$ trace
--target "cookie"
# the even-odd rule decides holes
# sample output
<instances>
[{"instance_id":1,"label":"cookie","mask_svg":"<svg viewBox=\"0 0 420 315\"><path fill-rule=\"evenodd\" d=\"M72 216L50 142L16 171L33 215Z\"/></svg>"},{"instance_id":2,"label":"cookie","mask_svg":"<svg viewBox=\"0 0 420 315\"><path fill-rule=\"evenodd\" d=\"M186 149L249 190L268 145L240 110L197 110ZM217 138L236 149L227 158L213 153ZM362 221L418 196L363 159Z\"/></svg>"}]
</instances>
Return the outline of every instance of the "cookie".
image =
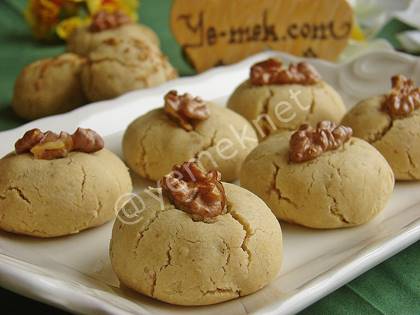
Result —
<instances>
[{"instance_id":1,"label":"cookie","mask_svg":"<svg viewBox=\"0 0 420 315\"><path fill-rule=\"evenodd\" d=\"M52 133L43 133L38 130L28 132L16 147L16 152L8 154L0 160L0 225L0 229L10 232L45 238L74 234L86 229L104 224L114 218L116 201L124 194L131 192L132 186L130 176L123 162L114 154L106 149L100 149L100 143L83 138L86 130L79 129L70 140L68 134L63 133L59 136ZM68 140L76 150L68 151L63 149L63 143L69 144Z\"/></svg>"},{"instance_id":2,"label":"cookie","mask_svg":"<svg viewBox=\"0 0 420 315\"><path fill-rule=\"evenodd\" d=\"M353 128L355 136L363 139L367 141L380 151L383 156L387 159L394 173L397 180L420 180L420 109L420 89L417 88L417 107L412 107L413 110L406 114L394 115L385 108L388 100L392 102L395 96L399 97L404 94L399 92L400 89L399 84L408 84L412 92L416 93L412 83L410 83L404 78L396 76L394 79L394 92L392 91L387 95L382 95L369 98L360 102L349 111L343 119L343 123ZM398 107L403 109L407 100L398 103ZM391 106L396 105L396 103L390 103Z\"/></svg>"},{"instance_id":3,"label":"cookie","mask_svg":"<svg viewBox=\"0 0 420 315\"><path fill-rule=\"evenodd\" d=\"M244 118L230 110L188 95L189 94L179 95L174 91L170 91L165 97L165 107L153 110L138 118L129 125L123 138L123 151L126 162L132 170L141 176L153 180L157 180L170 171L173 165L194 159L198 160L203 167L209 170L214 169L220 170L224 181L232 181L237 179L241 164L247 155L257 144L257 137L252 127ZM191 120L191 124L186 123L183 119L177 119L177 111L170 108L173 103L177 106L191 106L190 113L194 117L194 109L198 110L195 118ZM203 111L207 111L208 116L200 120L198 115ZM182 108L176 109L182 112Z\"/></svg>"},{"instance_id":4,"label":"cookie","mask_svg":"<svg viewBox=\"0 0 420 315\"><path fill-rule=\"evenodd\" d=\"M306 227L328 229L354 226L366 223L384 208L392 193L394 185L394 177L390 166L379 152L375 148L365 141L351 136L351 129L328 122L321 122L316 129L306 125L296 132L286 132L273 135L261 143L249 155L244 162L240 175L240 184L263 199L271 209L277 218L292 223L300 224Z\"/></svg>"},{"instance_id":5,"label":"cookie","mask_svg":"<svg viewBox=\"0 0 420 315\"><path fill-rule=\"evenodd\" d=\"M32 120L42 117L66 112L86 103L80 81L80 75L82 67L85 63L85 59L71 53L66 53L53 58L48 58L39 60L25 67L19 75L15 83L12 102L12 106L17 115L25 119Z\"/></svg>"},{"instance_id":6,"label":"cookie","mask_svg":"<svg viewBox=\"0 0 420 315\"><path fill-rule=\"evenodd\" d=\"M282 237L279 223L264 202L252 193L238 186L220 182L216 180L218 192L210 199L214 202L210 207L212 215L211 222L193 216L189 209L177 204L180 200L171 200L163 190L162 200L158 198L162 190L142 192L139 196L144 203L138 222L126 224L123 219L115 221L110 247L110 254L112 266L121 283L143 294L168 303L180 305L206 305L222 302L250 294L264 287L278 275L282 259ZM193 169L192 174L204 185L209 183L203 181L216 179L217 174L197 174ZM201 194L195 200L201 202L210 198ZM201 213L207 210L206 205L194 209ZM195 187L191 180L182 179L191 188ZM225 197L225 203L220 205L218 197ZM214 204L221 207L214 209Z\"/></svg>"},{"instance_id":7,"label":"cookie","mask_svg":"<svg viewBox=\"0 0 420 315\"><path fill-rule=\"evenodd\" d=\"M159 49L139 39L110 38L101 42L96 48L88 54L88 61L83 68L82 73L82 81L84 92L90 101L96 101L113 98L132 90L155 86L177 77L176 71L170 64L165 56L161 53Z\"/></svg>"},{"instance_id":8,"label":"cookie","mask_svg":"<svg viewBox=\"0 0 420 315\"><path fill-rule=\"evenodd\" d=\"M254 126L260 139L264 138L273 133L281 131L294 130L304 123L314 125L322 120L329 120L339 123L345 113L345 106L340 96L333 88L320 78L315 69L305 63L291 64L288 69L283 68L282 62L273 59L268 60L255 64L251 69L250 78L238 86L228 100L227 106L247 119Z\"/></svg>"},{"instance_id":9,"label":"cookie","mask_svg":"<svg viewBox=\"0 0 420 315\"><path fill-rule=\"evenodd\" d=\"M97 32L93 32L89 30L89 27L84 27L76 29L70 36L67 41L67 51L75 53L83 56L87 56L92 51L96 49L105 40L115 38L133 38L150 43L152 45L158 47L160 46L159 39L154 31L145 25L133 23L129 23L118 27Z\"/></svg>"}]
</instances>

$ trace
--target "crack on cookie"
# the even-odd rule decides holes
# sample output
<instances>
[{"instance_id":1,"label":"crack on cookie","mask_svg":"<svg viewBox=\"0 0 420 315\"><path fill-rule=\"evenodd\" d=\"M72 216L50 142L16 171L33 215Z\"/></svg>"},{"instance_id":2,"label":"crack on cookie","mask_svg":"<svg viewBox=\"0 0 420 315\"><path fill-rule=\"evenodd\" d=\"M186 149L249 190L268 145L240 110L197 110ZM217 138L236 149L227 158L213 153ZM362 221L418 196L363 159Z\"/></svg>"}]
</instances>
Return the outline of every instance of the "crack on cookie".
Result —
<instances>
[{"instance_id":1,"label":"crack on cookie","mask_svg":"<svg viewBox=\"0 0 420 315\"><path fill-rule=\"evenodd\" d=\"M77 232L80 231L87 229L90 227L92 227L91 224L95 219L99 217L99 214L103 207L103 206L102 202L98 199L97 200L97 205L94 211L94 213L92 217L83 225L79 228Z\"/></svg>"},{"instance_id":2,"label":"crack on cookie","mask_svg":"<svg viewBox=\"0 0 420 315\"><path fill-rule=\"evenodd\" d=\"M159 273L165 270L167 267L172 265L172 247L171 242L168 242L167 250L166 253L167 261L160 267L159 272Z\"/></svg>"},{"instance_id":3,"label":"crack on cookie","mask_svg":"<svg viewBox=\"0 0 420 315\"><path fill-rule=\"evenodd\" d=\"M224 265L223 264L222 268L224 272L225 274L226 272L226 267L229 265L231 257L231 250L229 245L222 237L221 239L224 245L224 248L226 252L226 259ZM225 253L224 251L223 254Z\"/></svg>"},{"instance_id":4,"label":"crack on cookie","mask_svg":"<svg viewBox=\"0 0 420 315\"><path fill-rule=\"evenodd\" d=\"M143 238L145 233L149 230L151 226L158 218L158 212L155 212L155 215L149 220L144 229L140 231L137 233L138 237L136 242L136 246L134 248L134 252L135 250L135 253L138 248L140 242Z\"/></svg>"},{"instance_id":5,"label":"crack on cookie","mask_svg":"<svg viewBox=\"0 0 420 315\"><path fill-rule=\"evenodd\" d=\"M136 163L142 170L144 174L144 176L150 179L151 178L149 174L148 173L147 167L148 163L147 162L147 158L145 142L149 134L151 129L153 128L153 124L150 124L145 130L142 136L139 140L140 148L142 152L138 155L139 157Z\"/></svg>"},{"instance_id":6,"label":"crack on cookie","mask_svg":"<svg viewBox=\"0 0 420 315\"><path fill-rule=\"evenodd\" d=\"M140 242L143 238L146 232L149 231L154 222L159 218L161 214L170 210L174 210L176 208L167 208L169 209L159 210L161 211L156 211L154 216L150 219L149 220L144 229L140 231L137 233L138 237L136 241L136 244L133 250L136 253Z\"/></svg>"},{"instance_id":7,"label":"crack on cookie","mask_svg":"<svg viewBox=\"0 0 420 315\"><path fill-rule=\"evenodd\" d=\"M408 148L406 151L406 153L411 169L407 170L407 174L411 179L415 180L419 179L412 173L412 170L416 170L417 168L417 166Z\"/></svg>"},{"instance_id":8,"label":"crack on cookie","mask_svg":"<svg viewBox=\"0 0 420 315\"><path fill-rule=\"evenodd\" d=\"M83 165L81 164L80 163L80 168L82 175L82 179L80 191L81 193L81 200L83 201L85 197L85 188L87 177L86 171Z\"/></svg>"},{"instance_id":9,"label":"crack on cookie","mask_svg":"<svg viewBox=\"0 0 420 315\"><path fill-rule=\"evenodd\" d=\"M309 194L313 187L316 182L315 174L313 171L311 174L311 182L307 190L308 194Z\"/></svg>"},{"instance_id":10,"label":"crack on cookie","mask_svg":"<svg viewBox=\"0 0 420 315\"><path fill-rule=\"evenodd\" d=\"M407 157L411 167L414 169L418 168L417 167L416 163L415 163L413 158L409 150L407 150L406 153L407 153Z\"/></svg>"},{"instance_id":11,"label":"crack on cookie","mask_svg":"<svg viewBox=\"0 0 420 315\"><path fill-rule=\"evenodd\" d=\"M277 181L276 181L278 174L280 170L279 166L273 162L272 163L273 167L274 166L275 171L274 171L272 180L270 185L270 189L269 192L274 192L277 196L279 201L283 200L291 205L296 209L298 209L298 205L289 198L283 195L281 191L277 185Z\"/></svg>"},{"instance_id":12,"label":"crack on cookie","mask_svg":"<svg viewBox=\"0 0 420 315\"><path fill-rule=\"evenodd\" d=\"M337 198L331 194L330 190L330 186L325 185L324 188L325 188L326 196L330 199L331 203L328 208L329 212L343 223L348 225L352 225L352 223L347 219L343 213L339 211ZM335 171L340 183L342 183L342 177L340 168L334 166L328 158L327 162L331 169ZM329 182L333 182L333 176L332 175Z\"/></svg>"},{"instance_id":13,"label":"crack on cookie","mask_svg":"<svg viewBox=\"0 0 420 315\"><path fill-rule=\"evenodd\" d=\"M330 213L331 214L336 217L342 222L346 224L351 224L351 222L347 220L343 214L338 210L338 203L336 198L332 195L332 193L331 195L326 185L325 189L326 193L326 194L331 201L332 203L330 204L328 209Z\"/></svg>"},{"instance_id":14,"label":"crack on cookie","mask_svg":"<svg viewBox=\"0 0 420 315\"><path fill-rule=\"evenodd\" d=\"M41 190L37 187L39 186L36 186L32 181L31 185L32 183L32 186L36 192L38 196L42 201L43 197L41 193Z\"/></svg>"},{"instance_id":15,"label":"crack on cookie","mask_svg":"<svg viewBox=\"0 0 420 315\"><path fill-rule=\"evenodd\" d=\"M173 250L171 242L169 240L166 253L166 262L161 266L160 267L158 272L153 272L152 281L152 288L151 292L152 296L154 296L155 288L156 290L157 283L159 276L164 270L170 266L172 266L172 259L173 261L172 250Z\"/></svg>"},{"instance_id":16,"label":"crack on cookie","mask_svg":"<svg viewBox=\"0 0 420 315\"><path fill-rule=\"evenodd\" d=\"M240 292L241 291L237 289L235 290L231 288L222 288L216 287L215 289L209 290L202 290L200 287L200 292L201 292L203 297L210 295L218 295L233 294L237 297L241 296Z\"/></svg>"},{"instance_id":17,"label":"crack on cookie","mask_svg":"<svg viewBox=\"0 0 420 315\"><path fill-rule=\"evenodd\" d=\"M308 111L305 116L305 120L303 121L309 121L310 116L314 113L315 107L315 99L314 88L312 87L310 87L309 90L312 96L310 106Z\"/></svg>"},{"instance_id":18,"label":"crack on cookie","mask_svg":"<svg viewBox=\"0 0 420 315\"><path fill-rule=\"evenodd\" d=\"M231 217L241 225L245 233L245 235L242 241L241 246L242 251L247 255L247 269L249 273L249 271L250 265L252 261L252 253L250 249L248 247L248 243L249 239L253 236L255 232L252 229L250 225L241 215L241 214L235 211L234 210L228 202L227 208L228 206L228 210L227 213L231 215Z\"/></svg>"},{"instance_id":19,"label":"crack on cookie","mask_svg":"<svg viewBox=\"0 0 420 315\"><path fill-rule=\"evenodd\" d=\"M26 203L27 205L31 206L32 204L29 198L25 196L23 190L16 186L11 186L7 188L7 191L16 192L20 199Z\"/></svg>"},{"instance_id":20,"label":"crack on cookie","mask_svg":"<svg viewBox=\"0 0 420 315\"><path fill-rule=\"evenodd\" d=\"M394 121L391 119L389 119L389 122L387 126L383 129L379 131L373 135L373 139L367 139L370 144L373 144L383 139L386 135L394 126Z\"/></svg>"},{"instance_id":21,"label":"crack on cookie","mask_svg":"<svg viewBox=\"0 0 420 315\"><path fill-rule=\"evenodd\" d=\"M152 275L151 293L150 293L153 298L154 296L155 290L157 282L157 276L156 272L153 272Z\"/></svg>"},{"instance_id":22,"label":"crack on cookie","mask_svg":"<svg viewBox=\"0 0 420 315\"><path fill-rule=\"evenodd\" d=\"M68 155L67 160L68 158L67 166L70 166L73 162L73 160L70 155L69 157Z\"/></svg>"},{"instance_id":23,"label":"crack on cookie","mask_svg":"<svg viewBox=\"0 0 420 315\"><path fill-rule=\"evenodd\" d=\"M274 91L269 87L265 87L268 92L268 96L261 102L262 106L262 108L258 113L255 118L251 121L250 122L252 126L256 131L258 135L259 138L265 138L269 136L270 134L278 129L278 127L274 124L275 129L273 131L273 128L266 118L260 119L258 118L268 116L269 106L270 102L274 96ZM263 133L261 136L261 132Z\"/></svg>"}]
</instances>

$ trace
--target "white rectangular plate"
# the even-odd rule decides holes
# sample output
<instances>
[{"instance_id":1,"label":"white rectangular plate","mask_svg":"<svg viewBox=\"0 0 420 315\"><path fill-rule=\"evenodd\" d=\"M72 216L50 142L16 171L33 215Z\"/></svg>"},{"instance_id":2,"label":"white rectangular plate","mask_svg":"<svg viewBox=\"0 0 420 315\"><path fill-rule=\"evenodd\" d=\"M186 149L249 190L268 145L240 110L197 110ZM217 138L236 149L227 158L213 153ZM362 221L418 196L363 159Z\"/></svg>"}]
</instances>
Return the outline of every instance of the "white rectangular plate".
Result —
<instances>
[{"instance_id":1,"label":"white rectangular plate","mask_svg":"<svg viewBox=\"0 0 420 315\"><path fill-rule=\"evenodd\" d=\"M108 256L108 247L112 223L72 236L45 240L0 233L0 285L18 293L65 309L81 313L130 314L249 314L287 314L299 311L420 238L420 183L398 183L392 198L386 209L370 223L360 227L328 231L319 231L281 223L284 235L284 264L280 275L271 285L252 295L218 305L202 307L179 307L159 302L119 287L119 283L112 271ZM122 134L127 125L138 116L162 104L162 96L170 89L188 92L222 104L237 85L247 77L250 65L271 56L278 56L287 62L300 59L285 54L266 52L247 59L239 64L214 69L198 76L174 80L156 88L132 92L113 100L88 105L72 112L35 121L16 129L0 133L0 157L13 149L14 142L28 129L38 127L44 130L61 130L72 131L79 126L92 128L104 135L107 147L119 154ZM337 89L349 107L362 98L385 92L389 87L389 76L398 73L405 74L420 83L420 59L393 52L382 52L365 55L347 64L337 65L317 60L309 60L328 82ZM147 183L135 177L135 190L140 190Z\"/></svg>"}]
</instances>

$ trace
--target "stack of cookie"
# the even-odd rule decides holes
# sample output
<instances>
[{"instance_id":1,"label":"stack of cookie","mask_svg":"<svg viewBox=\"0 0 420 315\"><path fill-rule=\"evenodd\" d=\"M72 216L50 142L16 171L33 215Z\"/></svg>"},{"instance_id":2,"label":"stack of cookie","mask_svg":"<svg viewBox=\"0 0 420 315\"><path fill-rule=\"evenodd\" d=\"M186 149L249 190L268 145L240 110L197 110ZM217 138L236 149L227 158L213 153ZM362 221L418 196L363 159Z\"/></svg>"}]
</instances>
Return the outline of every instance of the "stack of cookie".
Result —
<instances>
[{"instance_id":1,"label":"stack of cookie","mask_svg":"<svg viewBox=\"0 0 420 315\"><path fill-rule=\"evenodd\" d=\"M30 120L46 116L65 112L87 103L112 98L132 90L154 86L177 77L176 71L170 64L159 48L159 40L156 34L146 26L134 23L128 16L121 12L112 12L101 11L94 15L90 25L80 28L73 32L68 41L68 53L34 62L23 69L16 81L12 103L13 108L20 117Z\"/></svg>"}]
</instances>

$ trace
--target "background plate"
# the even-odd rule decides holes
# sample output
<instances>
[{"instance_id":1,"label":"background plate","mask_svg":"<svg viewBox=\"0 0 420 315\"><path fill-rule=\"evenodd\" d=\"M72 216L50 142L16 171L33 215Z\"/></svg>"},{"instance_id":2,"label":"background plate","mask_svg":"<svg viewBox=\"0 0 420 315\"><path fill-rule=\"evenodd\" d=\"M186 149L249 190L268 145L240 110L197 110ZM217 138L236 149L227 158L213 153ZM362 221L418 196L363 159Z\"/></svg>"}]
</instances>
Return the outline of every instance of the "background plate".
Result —
<instances>
[{"instance_id":1,"label":"background plate","mask_svg":"<svg viewBox=\"0 0 420 315\"><path fill-rule=\"evenodd\" d=\"M252 295L213 306L197 307L184 307L174 306L156 301L119 286L109 262L108 249L112 223L76 235L48 240L42 240L0 232L0 285L23 295L69 310L82 313L129 314L215 314L246 314L250 313L285 314L297 312L414 242L420 239L420 183L399 183L386 209L368 224L357 228L327 231L318 231L281 223L284 235L284 264L280 275L271 285ZM92 104L68 113L38 120L16 129L0 133L0 157L13 149L14 142L28 129L38 127L42 129L73 131L78 126L93 128L104 136L106 147L121 155L120 143L123 131L130 122L138 116L162 104L162 96L170 89L193 93L223 105L227 97L239 83L247 77L250 65L271 56L278 56L287 62L303 59L276 52L266 52L251 57L236 65L217 68L198 76L174 80L156 88L131 92L116 99ZM390 85L390 76L397 73L405 74L420 84L420 59L393 52L376 52L358 58L347 64L337 65L318 60L309 60L319 71L325 80L338 90L349 107L361 99L387 91ZM151 183L134 176L135 190L140 190Z\"/></svg>"}]
</instances>

